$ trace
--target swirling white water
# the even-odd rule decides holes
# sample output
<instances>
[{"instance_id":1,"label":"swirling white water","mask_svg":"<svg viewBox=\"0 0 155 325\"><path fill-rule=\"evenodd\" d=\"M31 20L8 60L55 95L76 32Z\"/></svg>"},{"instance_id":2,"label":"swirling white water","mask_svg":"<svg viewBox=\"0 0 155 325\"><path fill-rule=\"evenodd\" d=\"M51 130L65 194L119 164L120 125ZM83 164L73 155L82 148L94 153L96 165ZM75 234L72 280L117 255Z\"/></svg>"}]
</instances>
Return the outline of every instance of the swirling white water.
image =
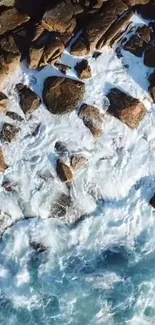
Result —
<instances>
[{"instance_id":1,"label":"swirling white water","mask_svg":"<svg viewBox=\"0 0 155 325\"><path fill-rule=\"evenodd\" d=\"M0 324L15 325L106 325L146 325L155 323L155 213L148 203L155 190L155 108L148 93L148 75L153 71L143 66L143 59L137 58L128 52L123 52L123 58L118 59L113 50L107 50L97 60L89 58L94 77L86 83L85 102L98 106L105 113L107 106L106 91L114 85L120 88L143 101L149 112L138 129L134 131L112 117L105 116L103 137L96 141L74 111L70 116L54 117L41 105L29 120L23 122L20 134L16 141L3 147L10 166L5 175L1 175L0 183L5 179L18 183L19 192L15 193L7 193L0 186L0 209L11 216L2 227L2 229L25 216L36 218L17 222L3 236L0 243ZM71 188L71 195L74 200L74 210L68 211L65 223L58 220L46 219L50 212L52 203L60 192L65 192L66 188L57 178L55 170L55 162L57 158L54 148L56 140L64 141L71 152L83 154L89 158L89 164L77 174ZM21 112L14 88L15 83L22 82L29 85L41 96L44 79L59 72L49 67L39 72L28 71L24 64L5 83L3 89L10 99L10 110ZM38 254L30 246L31 241L41 243L48 249L44 252ZM66 52L61 60L73 66L77 61ZM72 222L80 215L88 214L87 218L72 227ZM41 126L37 135L32 138L31 133L40 122ZM135 15L134 25L145 23ZM39 173L48 177L48 183L39 178ZM3 116L0 121L2 125L7 119ZM73 69L69 76L76 78Z\"/></svg>"}]
</instances>

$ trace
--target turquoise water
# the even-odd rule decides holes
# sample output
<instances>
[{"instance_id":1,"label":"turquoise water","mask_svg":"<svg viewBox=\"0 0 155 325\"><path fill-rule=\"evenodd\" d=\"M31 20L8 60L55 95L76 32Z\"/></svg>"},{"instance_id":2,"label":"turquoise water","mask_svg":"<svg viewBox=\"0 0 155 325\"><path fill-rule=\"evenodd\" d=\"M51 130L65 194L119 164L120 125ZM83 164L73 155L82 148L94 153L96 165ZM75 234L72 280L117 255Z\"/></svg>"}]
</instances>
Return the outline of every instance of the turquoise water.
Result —
<instances>
[{"instance_id":1,"label":"turquoise water","mask_svg":"<svg viewBox=\"0 0 155 325\"><path fill-rule=\"evenodd\" d=\"M56 325L82 325L113 324L117 325L132 324L154 324L155 320L155 258L154 229L151 225L137 235L134 241L122 232L122 221L112 223L104 219L104 215L89 217L74 228L69 228L60 224L50 221L33 220L16 224L8 233L3 236L0 246L0 324L45 325L49 324ZM35 251L29 244L32 240L45 246L46 250L42 252Z\"/></svg>"}]
</instances>

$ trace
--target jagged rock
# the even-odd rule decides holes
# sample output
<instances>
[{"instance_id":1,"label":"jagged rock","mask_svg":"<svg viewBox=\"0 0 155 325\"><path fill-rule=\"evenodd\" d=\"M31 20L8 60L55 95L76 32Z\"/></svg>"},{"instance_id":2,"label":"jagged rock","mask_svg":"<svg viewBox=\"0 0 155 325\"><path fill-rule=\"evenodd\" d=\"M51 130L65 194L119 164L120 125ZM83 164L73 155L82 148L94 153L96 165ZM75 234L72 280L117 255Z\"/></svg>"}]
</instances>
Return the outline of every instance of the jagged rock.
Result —
<instances>
[{"instance_id":1,"label":"jagged rock","mask_svg":"<svg viewBox=\"0 0 155 325\"><path fill-rule=\"evenodd\" d=\"M148 89L150 94L152 98L154 103L155 103L155 72L153 72L149 77L150 84L149 89Z\"/></svg>"},{"instance_id":2,"label":"jagged rock","mask_svg":"<svg viewBox=\"0 0 155 325\"><path fill-rule=\"evenodd\" d=\"M33 38L32 39L33 42L37 40L44 32L45 31L44 27L40 24L36 24Z\"/></svg>"},{"instance_id":3,"label":"jagged rock","mask_svg":"<svg viewBox=\"0 0 155 325\"><path fill-rule=\"evenodd\" d=\"M123 48L125 48L123 49L130 52L136 56L141 57L143 54L145 48L145 44L144 40L142 40L138 35L134 35L124 44Z\"/></svg>"},{"instance_id":4,"label":"jagged rock","mask_svg":"<svg viewBox=\"0 0 155 325\"><path fill-rule=\"evenodd\" d=\"M65 143L60 141L57 141L55 144L55 149L59 155L60 156L64 156L68 155L69 152L68 151L67 147Z\"/></svg>"},{"instance_id":5,"label":"jagged rock","mask_svg":"<svg viewBox=\"0 0 155 325\"><path fill-rule=\"evenodd\" d=\"M6 116L13 120L17 120L16 121L20 122L24 120L23 117L22 117L16 113L14 112L8 111L6 114Z\"/></svg>"},{"instance_id":6,"label":"jagged rock","mask_svg":"<svg viewBox=\"0 0 155 325\"><path fill-rule=\"evenodd\" d=\"M42 24L44 27L46 29L51 32L53 32L51 31L63 33L69 31L71 34L75 28L76 24L76 20L73 18L74 10L73 6L69 0L64 1L66 2L60 1L62 2L58 2L53 6L48 8L45 13L42 19Z\"/></svg>"},{"instance_id":7,"label":"jagged rock","mask_svg":"<svg viewBox=\"0 0 155 325\"><path fill-rule=\"evenodd\" d=\"M75 56L84 56L88 54L89 50L89 49L86 44L84 38L80 36L71 46L71 48L70 53Z\"/></svg>"},{"instance_id":8,"label":"jagged rock","mask_svg":"<svg viewBox=\"0 0 155 325\"><path fill-rule=\"evenodd\" d=\"M29 52L28 67L31 69L35 69L39 68L39 64L41 60L43 54L44 48L44 47L39 48L31 47L30 48Z\"/></svg>"},{"instance_id":9,"label":"jagged rock","mask_svg":"<svg viewBox=\"0 0 155 325\"><path fill-rule=\"evenodd\" d=\"M31 248L38 253L42 253L46 251L47 251L48 248L46 247L41 243L36 242L34 241L30 241L30 243L29 243Z\"/></svg>"},{"instance_id":10,"label":"jagged rock","mask_svg":"<svg viewBox=\"0 0 155 325\"><path fill-rule=\"evenodd\" d=\"M2 148L0 146L0 171L1 173L5 171L8 167L6 164L3 152Z\"/></svg>"},{"instance_id":11,"label":"jagged rock","mask_svg":"<svg viewBox=\"0 0 155 325\"><path fill-rule=\"evenodd\" d=\"M28 15L22 12L22 13L15 8L16 7L14 7L9 9L5 11L3 11L0 15L0 35L2 35L7 32L14 29L18 26L19 26L24 23L28 21L31 18Z\"/></svg>"},{"instance_id":12,"label":"jagged rock","mask_svg":"<svg viewBox=\"0 0 155 325\"><path fill-rule=\"evenodd\" d=\"M87 164L88 160L87 158L80 156L72 156L71 159L71 166L73 169L74 170L80 169L82 167Z\"/></svg>"},{"instance_id":13,"label":"jagged rock","mask_svg":"<svg viewBox=\"0 0 155 325\"><path fill-rule=\"evenodd\" d=\"M18 128L10 124L6 123L3 126L0 136L0 137L4 142L8 142L9 143L16 138L17 134L18 134L19 130Z\"/></svg>"},{"instance_id":14,"label":"jagged rock","mask_svg":"<svg viewBox=\"0 0 155 325\"><path fill-rule=\"evenodd\" d=\"M113 23L128 9L128 7L125 3L120 0L114 0L112 1L108 1L103 8L102 12L98 12L97 14L94 14L93 19L88 23L84 29L85 38L86 38L89 48L90 53L96 49L94 48L98 48L98 42L100 42L101 37L103 42L103 37Z\"/></svg>"},{"instance_id":15,"label":"jagged rock","mask_svg":"<svg viewBox=\"0 0 155 325\"><path fill-rule=\"evenodd\" d=\"M79 62L78 62L75 67L75 70L78 76L78 78L83 79L88 79L92 77L91 67L89 65L87 60L83 60Z\"/></svg>"},{"instance_id":16,"label":"jagged rock","mask_svg":"<svg viewBox=\"0 0 155 325\"><path fill-rule=\"evenodd\" d=\"M70 66L66 65L56 62L54 65L55 65L55 66L61 73L66 74L67 74L67 71L68 73L71 68Z\"/></svg>"},{"instance_id":17,"label":"jagged rock","mask_svg":"<svg viewBox=\"0 0 155 325\"><path fill-rule=\"evenodd\" d=\"M116 88L113 88L108 95L108 98L110 102L110 106L108 110L108 113L119 119L123 122L128 126L133 129L138 127L140 123L146 115L147 111L144 105L137 99L130 96Z\"/></svg>"},{"instance_id":18,"label":"jagged rock","mask_svg":"<svg viewBox=\"0 0 155 325\"><path fill-rule=\"evenodd\" d=\"M149 27L145 25L143 27L139 27L136 31L136 34L132 36L131 37L124 45L124 50L128 51L139 57L141 57L142 56L144 51L147 46L147 42L148 44L151 40L152 33L152 29Z\"/></svg>"},{"instance_id":19,"label":"jagged rock","mask_svg":"<svg viewBox=\"0 0 155 325\"><path fill-rule=\"evenodd\" d=\"M103 131L102 130L103 123L103 119L99 110L97 107L86 105L88 104L83 104L80 109L79 113L79 117L82 119L85 126L89 128L94 137L97 138L101 136Z\"/></svg>"},{"instance_id":20,"label":"jagged rock","mask_svg":"<svg viewBox=\"0 0 155 325\"><path fill-rule=\"evenodd\" d=\"M83 99L85 90L85 85L81 82L67 78L59 77L50 77L45 80L43 92L43 100L45 105L50 112L54 114L65 114L74 111Z\"/></svg>"},{"instance_id":21,"label":"jagged rock","mask_svg":"<svg viewBox=\"0 0 155 325\"><path fill-rule=\"evenodd\" d=\"M62 161L58 159L57 164L56 171L57 169L57 174L60 179L62 182L66 182L67 183L72 182L73 178L73 174L71 168L63 162Z\"/></svg>"},{"instance_id":22,"label":"jagged rock","mask_svg":"<svg viewBox=\"0 0 155 325\"><path fill-rule=\"evenodd\" d=\"M64 44L63 43L60 39L61 38L56 37L51 40L51 42L44 48L43 57L42 55L41 65L43 66L49 64L53 64L59 59L65 48Z\"/></svg>"},{"instance_id":23,"label":"jagged rock","mask_svg":"<svg viewBox=\"0 0 155 325\"><path fill-rule=\"evenodd\" d=\"M30 114L36 110L39 106L41 104L41 100L39 96L28 87L20 83L18 84L17 84L15 88L18 93L19 97L20 104L22 109L25 114Z\"/></svg>"},{"instance_id":24,"label":"jagged rock","mask_svg":"<svg viewBox=\"0 0 155 325\"><path fill-rule=\"evenodd\" d=\"M154 208L155 208L155 193L153 197L152 197L150 201L150 205Z\"/></svg>"},{"instance_id":25,"label":"jagged rock","mask_svg":"<svg viewBox=\"0 0 155 325\"><path fill-rule=\"evenodd\" d=\"M155 67L155 44L152 42L153 43L149 43L145 51L144 56L144 64L148 67Z\"/></svg>"},{"instance_id":26,"label":"jagged rock","mask_svg":"<svg viewBox=\"0 0 155 325\"><path fill-rule=\"evenodd\" d=\"M7 192L16 192L17 190L17 184L9 181L4 181L2 184L2 186L5 190Z\"/></svg>"},{"instance_id":27,"label":"jagged rock","mask_svg":"<svg viewBox=\"0 0 155 325\"><path fill-rule=\"evenodd\" d=\"M8 98L4 93L0 92L0 113L5 113L7 110L8 102L9 102Z\"/></svg>"}]
</instances>

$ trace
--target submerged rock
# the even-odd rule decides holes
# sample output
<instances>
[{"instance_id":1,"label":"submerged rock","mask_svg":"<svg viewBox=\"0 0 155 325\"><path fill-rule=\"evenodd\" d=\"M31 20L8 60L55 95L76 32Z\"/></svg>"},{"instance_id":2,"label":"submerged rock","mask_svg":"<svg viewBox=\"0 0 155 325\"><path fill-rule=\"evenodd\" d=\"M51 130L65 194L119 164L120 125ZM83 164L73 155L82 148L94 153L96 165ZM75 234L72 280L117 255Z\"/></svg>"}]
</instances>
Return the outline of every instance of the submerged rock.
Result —
<instances>
[{"instance_id":1,"label":"submerged rock","mask_svg":"<svg viewBox=\"0 0 155 325\"><path fill-rule=\"evenodd\" d=\"M79 169L88 163L88 159L84 157L80 156L72 156L71 159L71 167L75 170Z\"/></svg>"},{"instance_id":2,"label":"submerged rock","mask_svg":"<svg viewBox=\"0 0 155 325\"><path fill-rule=\"evenodd\" d=\"M147 111L144 105L137 99L128 95L120 90L116 88L112 88L108 95L108 98L110 102L110 106L108 110L108 113L119 119L132 129L137 128L147 113Z\"/></svg>"},{"instance_id":3,"label":"submerged rock","mask_svg":"<svg viewBox=\"0 0 155 325\"><path fill-rule=\"evenodd\" d=\"M82 82L74 80L68 78L58 77L50 77L45 80L43 92L43 100L45 105L49 111L53 114L60 114L60 115L68 113L74 111L83 99L85 90L85 86Z\"/></svg>"},{"instance_id":4,"label":"submerged rock","mask_svg":"<svg viewBox=\"0 0 155 325\"><path fill-rule=\"evenodd\" d=\"M25 114L30 114L36 110L39 106L41 104L41 100L39 96L28 87L20 83L18 84L17 84L15 88L18 93L20 102L21 108Z\"/></svg>"},{"instance_id":5,"label":"submerged rock","mask_svg":"<svg viewBox=\"0 0 155 325\"><path fill-rule=\"evenodd\" d=\"M53 205L52 206L51 210L51 214L50 216L54 218L57 217L57 218L61 218L65 216L70 207L72 203L72 202L71 198L69 194L61 193L57 200L55 200Z\"/></svg>"}]
</instances>

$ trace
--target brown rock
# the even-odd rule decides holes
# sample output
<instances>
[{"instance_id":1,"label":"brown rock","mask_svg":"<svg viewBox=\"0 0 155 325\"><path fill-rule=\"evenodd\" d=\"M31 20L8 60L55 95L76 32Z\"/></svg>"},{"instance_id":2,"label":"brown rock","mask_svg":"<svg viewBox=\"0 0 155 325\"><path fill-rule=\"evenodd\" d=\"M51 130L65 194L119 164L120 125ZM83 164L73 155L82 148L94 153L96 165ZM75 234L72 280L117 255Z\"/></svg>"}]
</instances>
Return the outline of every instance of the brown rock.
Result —
<instances>
[{"instance_id":1,"label":"brown rock","mask_svg":"<svg viewBox=\"0 0 155 325\"><path fill-rule=\"evenodd\" d=\"M85 85L81 82L67 78L57 77L50 77L45 80L43 92L43 100L45 105L50 112L54 114L65 114L74 111L83 99L85 90Z\"/></svg>"},{"instance_id":2,"label":"brown rock","mask_svg":"<svg viewBox=\"0 0 155 325\"><path fill-rule=\"evenodd\" d=\"M143 26L138 28L136 32L139 37L144 41L147 43L149 43L151 41L152 35L152 30L149 26L145 25Z\"/></svg>"},{"instance_id":3,"label":"brown rock","mask_svg":"<svg viewBox=\"0 0 155 325\"><path fill-rule=\"evenodd\" d=\"M0 113L5 113L7 110L8 102L9 102L8 98L4 93L0 92Z\"/></svg>"},{"instance_id":4,"label":"brown rock","mask_svg":"<svg viewBox=\"0 0 155 325\"><path fill-rule=\"evenodd\" d=\"M72 33L75 27L75 20L73 17L74 11L73 6L69 0L58 2L51 8L49 7L45 13L42 19L42 24L44 27L46 29L51 32L53 32L51 31L63 33L68 31L68 29L70 33Z\"/></svg>"},{"instance_id":5,"label":"brown rock","mask_svg":"<svg viewBox=\"0 0 155 325\"><path fill-rule=\"evenodd\" d=\"M52 39L49 44L45 47L44 52L42 58L41 65L53 64L59 59L65 48L65 47L63 43L60 39L61 38L56 37Z\"/></svg>"},{"instance_id":6,"label":"brown rock","mask_svg":"<svg viewBox=\"0 0 155 325\"><path fill-rule=\"evenodd\" d=\"M85 126L89 128L94 137L97 138L101 136L102 134L103 119L99 110L99 109L93 106L90 106L86 104L83 104L80 109L79 113L79 117L82 119Z\"/></svg>"},{"instance_id":7,"label":"brown rock","mask_svg":"<svg viewBox=\"0 0 155 325\"><path fill-rule=\"evenodd\" d=\"M85 165L87 164L88 160L87 158L83 157L76 156L72 156L71 159L71 167L75 170L79 169Z\"/></svg>"},{"instance_id":8,"label":"brown rock","mask_svg":"<svg viewBox=\"0 0 155 325\"><path fill-rule=\"evenodd\" d=\"M83 79L88 79L92 77L92 74L91 69L89 65L87 60L81 60L83 61L78 62L75 67L75 70L77 74L78 78Z\"/></svg>"},{"instance_id":9,"label":"brown rock","mask_svg":"<svg viewBox=\"0 0 155 325\"><path fill-rule=\"evenodd\" d=\"M8 167L5 162L3 151L1 147L0 148L0 171L1 173L5 171Z\"/></svg>"},{"instance_id":10,"label":"brown rock","mask_svg":"<svg viewBox=\"0 0 155 325\"><path fill-rule=\"evenodd\" d=\"M23 121L23 117L22 117L16 113L14 112L8 111L6 114L6 116L13 120L15 120L19 122Z\"/></svg>"},{"instance_id":11,"label":"brown rock","mask_svg":"<svg viewBox=\"0 0 155 325\"><path fill-rule=\"evenodd\" d=\"M20 104L22 109L25 114L30 114L36 110L39 106L41 104L41 100L39 96L28 87L20 83L18 84L17 84L15 88L18 93L19 97Z\"/></svg>"},{"instance_id":12,"label":"brown rock","mask_svg":"<svg viewBox=\"0 0 155 325\"><path fill-rule=\"evenodd\" d=\"M135 6L140 4L143 5L147 4L150 0L122 0L129 6Z\"/></svg>"},{"instance_id":13,"label":"brown rock","mask_svg":"<svg viewBox=\"0 0 155 325\"><path fill-rule=\"evenodd\" d=\"M0 35L2 35L7 32L14 29L18 26L19 26L24 23L28 21L31 18L26 14L22 13L19 11L14 7L9 9L5 11L3 11L0 15Z\"/></svg>"},{"instance_id":14,"label":"brown rock","mask_svg":"<svg viewBox=\"0 0 155 325\"><path fill-rule=\"evenodd\" d=\"M68 73L71 68L70 66L66 65L56 62L55 64L54 64L57 69L62 73L66 75L67 73L67 71Z\"/></svg>"},{"instance_id":15,"label":"brown rock","mask_svg":"<svg viewBox=\"0 0 155 325\"><path fill-rule=\"evenodd\" d=\"M72 45L71 48L70 53L75 56L84 56L88 54L89 50L89 49L86 44L84 38L80 36Z\"/></svg>"},{"instance_id":16,"label":"brown rock","mask_svg":"<svg viewBox=\"0 0 155 325\"><path fill-rule=\"evenodd\" d=\"M148 4L147 4L143 6L139 6L138 10L140 14L141 14L143 18L151 20L155 19L155 2L153 1L148 1Z\"/></svg>"},{"instance_id":17,"label":"brown rock","mask_svg":"<svg viewBox=\"0 0 155 325\"><path fill-rule=\"evenodd\" d=\"M72 182L73 178L73 174L71 168L60 160L58 158L57 164L56 171L57 169L57 174L62 182L66 182L67 183Z\"/></svg>"},{"instance_id":18,"label":"brown rock","mask_svg":"<svg viewBox=\"0 0 155 325\"><path fill-rule=\"evenodd\" d=\"M4 142L8 142L9 143L16 138L17 135L19 131L19 129L18 129L14 126L10 124L6 123L3 126L0 137Z\"/></svg>"},{"instance_id":19,"label":"brown rock","mask_svg":"<svg viewBox=\"0 0 155 325\"><path fill-rule=\"evenodd\" d=\"M145 43L143 39L141 39L138 35L134 35L124 44L123 48L125 48L123 49L130 52L136 56L141 57L143 54L145 47Z\"/></svg>"},{"instance_id":20,"label":"brown rock","mask_svg":"<svg viewBox=\"0 0 155 325\"><path fill-rule=\"evenodd\" d=\"M153 72L149 77L150 84L149 89L148 89L150 94L152 98L154 103L155 103L155 72Z\"/></svg>"},{"instance_id":21,"label":"brown rock","mask_svg":"<svg viewBox=\"0 0 155 325\"><path fill-rule=\"evenodd\" d=\"M44 48L44 47L39 48L31 47L30 48L29 52L28 67L31 69L35 69L39 68L39 65L43 54Z\"/></svg>"},{"instance_id":22,"label":"brown rock","mask_svg":"<svg viewBox=\"0 0 155 325\"><path fill-rule=\"evenodd\" d=\"M110 106L108 112L115 117L119 119L123 122L128 126L133 129L138 127L140 123L146 115L147 111L144 105L137 99L130 96L116 88L113 88L108 95L108 98L110 102Z\"/></svg>"},{"instance_id":23,"label":"brown rock","mask_svg":"<svg viewBox=\"0 0 155 325\"><path fill-rule=\"evenodd\" d=\"M149 44L146 49L144 55L144 64L148 67L155 67L155 46L152 42L152 44Z\"/></svg>"}]
</instances>

